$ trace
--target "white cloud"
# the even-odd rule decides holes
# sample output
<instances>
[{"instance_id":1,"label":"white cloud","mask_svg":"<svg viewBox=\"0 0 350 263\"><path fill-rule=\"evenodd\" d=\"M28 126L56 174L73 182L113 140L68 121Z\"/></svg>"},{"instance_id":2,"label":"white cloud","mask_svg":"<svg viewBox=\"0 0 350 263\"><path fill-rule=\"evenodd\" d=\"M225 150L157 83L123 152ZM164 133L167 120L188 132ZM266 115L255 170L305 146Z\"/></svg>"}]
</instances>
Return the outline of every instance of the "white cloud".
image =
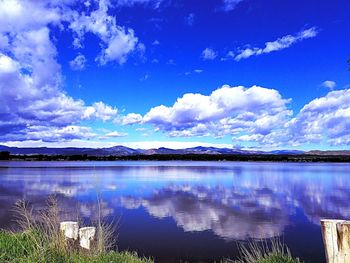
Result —
<instances>
[{"instance_id":1,"label":"white cloud","mask_svg":"<svg viewBox=\"0 0 350 263\"><path fill-rule=\"evenodd\" d=\"M72 70L77 70L75 71L83 70L85 68L86 60L85 56L81 54L79 54L79 55L75 57L75 59L69 62L69 64Z\"/></svg>"},{"instance_id":2,"label":"white cloud","mask_svg":"<svg viewBox=\"0 0 350 263\"><path fill-rule=\"evenodd\" d=\"M237 61L241 60L242 59L248 58L252 56L257 54L257 51L260 49L255 49L247 48L245 49L240 51L238 55L236 55L234 59Z\"/></svg>"},{"instance_id":3,"label":"white cloud","mask_svg":"<svg viewBox=\"0 0 350 263\"><path fill-rule=\"evenodd\" d=\"M121 122L123 125L138 124L142 122L142 116L140 114L130 113L125 116L123 116Z\"/></svg>"},{"instance_id":4,"label":"white cloud","mask_svg":"<svg viewBox=\"0 0 350 263\"><path fill-rule=\"evenodd\" d=\"M321 84L322 86L331 90L332 90L336 87L336 83L335 81L327 80L325 81Z\"/></svg>"},{"instance_id":5,"label":"white cloud","mask_svg":"<svg viewBox=\"0 0 350 263\"><path fill-rule=\"evenodd\" d=\"M97 140L99 141L90 140L75 139L63 142L59 141L52 142L52 141L33 140L19 141L8 141L2 144L7 146L14 147L89 147L93 148L112 147L117 144L114 142ZM228 148L232 148L232 144L222 144L210 143L195 141L188 142L176 141L136 141L132 142L118 142L118 145L120 145L136 149L148 149L164 147L174 149L181 149L194 147L201 146L207 147Z\"/></svg>"},{"instance_id":6,"label":"white cloud","mask_svg":"<svg viewBox=\"0 0 350 263\"><path fill-rule=\"evenodd\" d=\"M167 63L169 65L176 65L175 61L173 60L175 59L169 59Z\"/></svg>"},{"instance_id":7,"label":"white cloud","mask_svg":"<svg viewBox=\"0 0 350 263\"><path fill-rule=\"evenodd\" d=\"M50 3L50 1L44 1L12 0L2 0L0 3L0 32L15 32L29 30L35 30L40 28L49 24L56 24L60 23L61 17L61 6L58 1L56 5Z\"/></svg>"},{"instance_id":8,"label":"white cloud","mask_svg":"<svg viewBox=\"0 0 350 263\"><path fill-rule=\"evenodd\" d=\"M126 31L124 30L120 30L108 43L107 47L103 52L99 58L98 56L98 61L103 65L110 61L116 61L120 64L121 64L125 63L127 59L127 55L132 51L136 49L138 38L134 36L134 32L131 28Z\"/></svg>"},{"instance_id":9,"label":"white cloud","mask_svg":"<svg viewBox=\"0 0 350 263\"><path fill-rule=\"evenodd\" d=\"M140 81L144 81L148 79L150 77L148 76L150 75L146 74L140 78Z\"/></svg>"},{"instance_id":10,"label":"white cloud","mask_svg":"<svg viewBox=\"0 0 350 263\"><path fill-rule=\"evenodd\" d=\"M317 98L308 103L294 117L288 107L290 100L282 98L277 90L270 89L254 86L249 88L224 86L207 95L189 93L185 94L170 107L162 105L151 108L144 116L133 114L138 117L129 123L150 124L158 131L163 132L171 137L187 137L202 136L221 137L227 135L232 136L233 143L252 143L257 146L274 147L297 146L303 144L317 144L322 143L333 146L339 146L350 145L350 89L332 91L323 97Z\"/></svg>"},{"instance_id":11,"label":"white cloud","mask_svg":"<svg viewBox=\"0 0 350 263\"><path fill-rule=\"evenodd\" d=\"M295 118L292 119L288 124L288 137L287 139L296 144L309 143L316 143L325 142L331 145L339 146L344 145L350 145L350 89L345 90L331 91L326 96L315 99L305 105Z\"/></svg>"},{"instance_id":12,"label":"white cloud","mask_svg":"<svg viewBox=\"0 0 350 263\"><path fill-rule=\"evenodd\" d=\"M157 46L155 45L160 45L160 42L158 40L154 40L152 43L152 45Z\"/></svg>"},{"instance_id":13,"label":"white cloud","mask_svg":"<svg viewBox=\"0 0 350 263\"><path fill-rule=\"evenodd\" d=\"M228 51L226 55L226 56L221 58L221 61L226 61L227 60L234 59L235 55L236 54L232 51Z\"/></svg>"},{"instance_id":14,"label":"white cloud","mask_svg":"<svg viewBox=\"0 0 350 263\"><path fill-rule=\"evenodd\" d=\"M57 61L57 50L51 36L51 29L56 27L62 29L71 23L74 16L78 17L82 15L71 9L72 1L31 1L27 0L19 1L0 1L0 127L1 141L46 140L64 140L82 138L91 138L95 134L89 128L79 125L82 120L88 118L109 120L116 114L117 110L100 102L96 103L91 106L86 106L84 101L70 97L62 88L62 81L63 77L60 65ZM108 39L108 30L104 31L104 25L94 25L96 30ZM78 57L72 65L81 69L83 59Z\"/></svg>"},{"instance_id":15,"label":"white cloud","mask_svg":"<svg viewBox=\"0 0 350 263\"><path fill-rule=\"evenodd\" d=\"M230 11L234 10L239 3L243 1L244 0L223 0L224 7L223 5L224 12L225 11Z\"/></svg>"},{"instance_id":16,"label":"white cloud","mask_svg":"<svg viewBox=\"0 0 350 263\"><path fill-rule=\"evenodd\" d=\"M266 42L264 48L250 47L239 50L238 54L235 55L234 59L237 61L248 58L255 55L260 55L284 49L289 47L292 45L305 39L311 38L315 37L318 33L318 30L314 27L310 28L302 31L295 35L288 35L271 42ZM234 55L231 52L230 56Z\"/></svg>"},{"instance_id":17,"label":"white cloud","mask_svg":"<svg viewBox=\"0 0 350 263\"><path fill-rule=\"evenodd\" d=\"M105 136L108 137L123 137L127 136L127 133L123 132L119 132L115 131L116 132L111 132L106 134Z\"/></svg>"},{"instance_id":18,"label":"white cloud","mask_svg":"<svg viewBox=\"0 0 350 263\"><path fill-rule=\"evenodd\" d=\"M195 21L195 15L194 13L190 13L186 18L186 22L189 26L193 26L193 25Z\"/></svg>"},{"instance_id":19,"label":"white cloud","mask_svg":"<svg viewBox=\"0 0 350 263\"><path fill-rule=\"evenodd\" d=\"M217 56L217 52L214 50L210 48L206 48L202 51L201 56L203 60L214 60Z\"/></svg>"},{"instance_id":20,"label":"white cloud","mask_svg":"<svg viewBox=\"0 0 350 263\"><path fill-rule=\"evenodd\" d=\"M100 136L99 138L100 140L104 140L112 138L115 138L124 137L128 135L127 133L123 132L113 131L115 132L110 132L104 135L105 136Z\"/></svg>"},{"instance_id":21,"label":"white cloud","mask_svg":"<svg viewBox=\"0 0 350 263\"><path fill-rule=\"evenodd\" d=\"M11 73L15 72L18 68L19 66L17 62L13 60L9 57L5 55L1 54L0 57L0 71L2 74Z\"/></svg>"},{"instance_id":22,"label":"white cloud","mask_svg":"<svg viewBox=\"0 0 350 263\"><path fill-rule=\"evenodd\" d=\"M96 35L102 40L103 46L101 54L97 58L98 62L103 65L111 61L115 61L120 64L125 63L128 55L139 47L139 42L132 29L116 25L116 17L108 15L109 1L105 0L100 0L98 9L94 10L88 15L84 13L79 13L76 11L71 11L71 19L72 21L68 27L75 33L74 45L78 48L82 47L82 43L84 36L88 31Z\"/></svg>"},{"instance_id":23,"label":"white cloud","mask_svg":"<svg viewBox=\"0 0 350 263\"><path fill-rule=\"evenodd\" d=\"M106 121L110 120L116 115L118 111L117 109L107 105L102 102L97 102L90 106L86 107L83 117L83 119L89 119L93 118L100 119L104 121Z\"/></svg>"},{"instance_id":24,"label":"white cloud","mask_svg":"<svg viewBox=\"0 0 350 263\"><path fill-rule=\"evenodd\" d=\"M232 87L226 85L214 91L208 96L200 94L187 93L180 98L170 107L162 105L152 108L142 117L142 123L148 124L152 124L156 130L165 132L172 137L213 136L219 137L225 135L231 135L240 133L253 134L259 134L266 136L282 126L288 119L292 112L287 109L288 100L284 99L276 90L254 86L250 88L238 87Z\"/></svg>"},{"instance_id":25,"label":"white cloud","mask_svg":"<svg viewBox=\"0 0 350 263\"><path fill-rule=\"evenodd\" d=\"M201 69L196 69L192 71L189 71L185 72L185 75L190 75L196 73L194 74L199 74L203 72L203 70Z\"/></svg>"},{"instance_id":26,"label":"white cloud","mask_svg":"<svg viewBox=\"0 0 350 263\"><path fill-rule=\"evenodd\" d=\"M73 125L69 125L64 127L57 127L37 126L33 126L28 129L25 136L25 140L41 140L47 142L66 141L70 141L76 139L80 139L84 138L86 139L95 137L97 134L93 133L90 127L79 126Z\"/></svg>"},{"instance_id":27,"label":"white cloud","mask_svg":"<svg viewBox=\"0 0 350 263\"><path fill-rule=\"evenodd\" d=\"M5 35L0 35L0 49L3 50L7 49L9 45L9 38Z\"/></svg>"},{"instance_id":28,"label":"white cloud","mask_svg":"<svg viewBox=\"0 0 350 263\"><path fill-rule=\"evenodd\" d=\"M164 0L117 0L117 4L121 6L131 6L139 4L145 5L149 5L154 8L156 9L160 7L160 6L163 1Z\"/></svg>"}]
</instances>

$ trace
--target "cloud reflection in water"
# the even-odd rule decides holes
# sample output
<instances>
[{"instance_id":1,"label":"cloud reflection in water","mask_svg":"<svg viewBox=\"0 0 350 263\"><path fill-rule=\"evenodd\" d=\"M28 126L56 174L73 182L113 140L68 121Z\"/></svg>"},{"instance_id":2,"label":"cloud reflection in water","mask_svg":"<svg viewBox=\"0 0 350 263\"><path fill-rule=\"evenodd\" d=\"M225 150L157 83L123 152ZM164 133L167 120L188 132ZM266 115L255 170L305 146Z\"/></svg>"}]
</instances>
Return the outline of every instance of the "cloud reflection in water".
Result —
<instances>
[{"instance_id":1,"label":"cloud reflection in water","mask_svg":"<svg viewBox=\"0 0 350 263\"><path fill-rule=\"evenodd\" d=\"M21 168L2 169L0 180L0 227L5 227L8 222L8 212L15 201L21 197L37 203L43 202L48 195L54 193L58 194L65 200L62 204L67 211L78 209L83 217L92 217L96 209L96 188L100 190L104 201L103 213L107 216L116 216L121 207L129 209L143 208L155 219L172 218L183 231L190 232L211 231L225 240L253 238L267 238L284 234L285 228L293 224L292 217L300 210L311 224L319 224L320 217L350 219L350 208L347 203L350 198L350 186L347 182L350 165L346 164L299 164L269 163L201 163L179 162L157 163L153 162L143 163L139 162L125 163L104 167L99 164L94 168L89 167Z\"/></svg>"}]
</instances>

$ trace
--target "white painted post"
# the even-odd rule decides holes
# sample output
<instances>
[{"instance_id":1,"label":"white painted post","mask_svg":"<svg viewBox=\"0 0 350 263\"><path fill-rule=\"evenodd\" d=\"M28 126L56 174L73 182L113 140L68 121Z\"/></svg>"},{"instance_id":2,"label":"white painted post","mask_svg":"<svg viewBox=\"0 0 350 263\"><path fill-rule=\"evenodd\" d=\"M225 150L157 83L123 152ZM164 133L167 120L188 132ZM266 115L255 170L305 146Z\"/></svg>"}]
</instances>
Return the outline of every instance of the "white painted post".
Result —
<instances>
[{"instance_id":1,"label":"white painted post","mask_svg":"<svg viewBox=\"0 0 350 263\"><path fill-rule=\"evenodd\" d=\"M77 240L78 238L78 231L79 227L78 222L70 221L65 221L60 223L60 229L63 233L66 239L72 239Z\"/></svg>"},{"instance_id":2,"label":"white painted post","mask_svg":"<svg viewBox=\"0 0 350 263\"><path fill-rule=\"evenodd\" d=\"M95 235L96 229L95 227L82 227L84 228L80 228L79 230L80 246L84 248L89 250L90 248L90 241L93 240Z\"/></svg>"},{"instance_id":3,"label":"white painted post","mask_svg":"<svg viewBox=\"0 0 350 263\"><path fill-rule=\"evenodd\" d=\"M325 219L321 221L321 227L325 249L327 263L344 263L350 262L350 221L340 220L329 220Z\"/></svg>"}]
</instances>

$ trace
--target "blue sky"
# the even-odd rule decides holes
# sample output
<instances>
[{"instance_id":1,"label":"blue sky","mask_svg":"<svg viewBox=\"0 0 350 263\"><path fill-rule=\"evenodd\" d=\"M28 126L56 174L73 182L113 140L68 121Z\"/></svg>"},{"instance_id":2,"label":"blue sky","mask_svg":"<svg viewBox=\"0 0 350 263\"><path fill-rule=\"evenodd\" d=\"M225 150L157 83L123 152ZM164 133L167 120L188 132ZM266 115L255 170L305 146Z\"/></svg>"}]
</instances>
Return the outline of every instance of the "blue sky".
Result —
<instances>
[{"instance_id":1,"label":"blue sky","mask_svg":"<svg viewBox=\"0 0 350 263\"><path fill-rule=\"evenodd\" d=\"M121 144L137 148L169 147L180 148L198 145L211 145L230 147L269 149L349 149L350 140L350 72L347 64L350 54L350 23L348 18L350 2L346 0L325 1L229 0L196 1L154 0L96 0L84 1L66 0L44 1L22 0L1 0L0 5L0 143L15 146L82 146L101 147Z\"/></svg>"}]
</instances>

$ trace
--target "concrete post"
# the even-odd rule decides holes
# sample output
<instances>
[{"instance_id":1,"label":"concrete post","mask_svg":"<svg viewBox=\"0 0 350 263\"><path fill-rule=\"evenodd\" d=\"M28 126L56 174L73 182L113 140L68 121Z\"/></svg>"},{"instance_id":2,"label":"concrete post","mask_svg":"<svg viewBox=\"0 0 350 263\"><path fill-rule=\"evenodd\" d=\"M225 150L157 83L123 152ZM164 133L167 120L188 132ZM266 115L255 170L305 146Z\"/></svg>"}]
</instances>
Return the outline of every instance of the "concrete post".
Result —
<instances>
[{"instance_id":1,"label":"concrete post","mask_svg":"<svg viewBox=\"0 0 350 263\"><path fill-rule=\"evenodd\" d=\"M66 239L72 239L77 240L78 238L78 231L79 227L78 222L70 221L65 221L60 223L60 229L63 233Z\"/></svg>"},{"instance_id":2,"label":"concrete post","mask_svg":"<svg viewBox=\"0 0 350 263\"><path fill-rule=\"evenodd\" d=\"M95 235L96 229L95 227L82 227L84 228L80 228L79 230L80 246L84 248L89 250L90 248L90 241L93 240Z\"/></svg>"}]
</instances>

